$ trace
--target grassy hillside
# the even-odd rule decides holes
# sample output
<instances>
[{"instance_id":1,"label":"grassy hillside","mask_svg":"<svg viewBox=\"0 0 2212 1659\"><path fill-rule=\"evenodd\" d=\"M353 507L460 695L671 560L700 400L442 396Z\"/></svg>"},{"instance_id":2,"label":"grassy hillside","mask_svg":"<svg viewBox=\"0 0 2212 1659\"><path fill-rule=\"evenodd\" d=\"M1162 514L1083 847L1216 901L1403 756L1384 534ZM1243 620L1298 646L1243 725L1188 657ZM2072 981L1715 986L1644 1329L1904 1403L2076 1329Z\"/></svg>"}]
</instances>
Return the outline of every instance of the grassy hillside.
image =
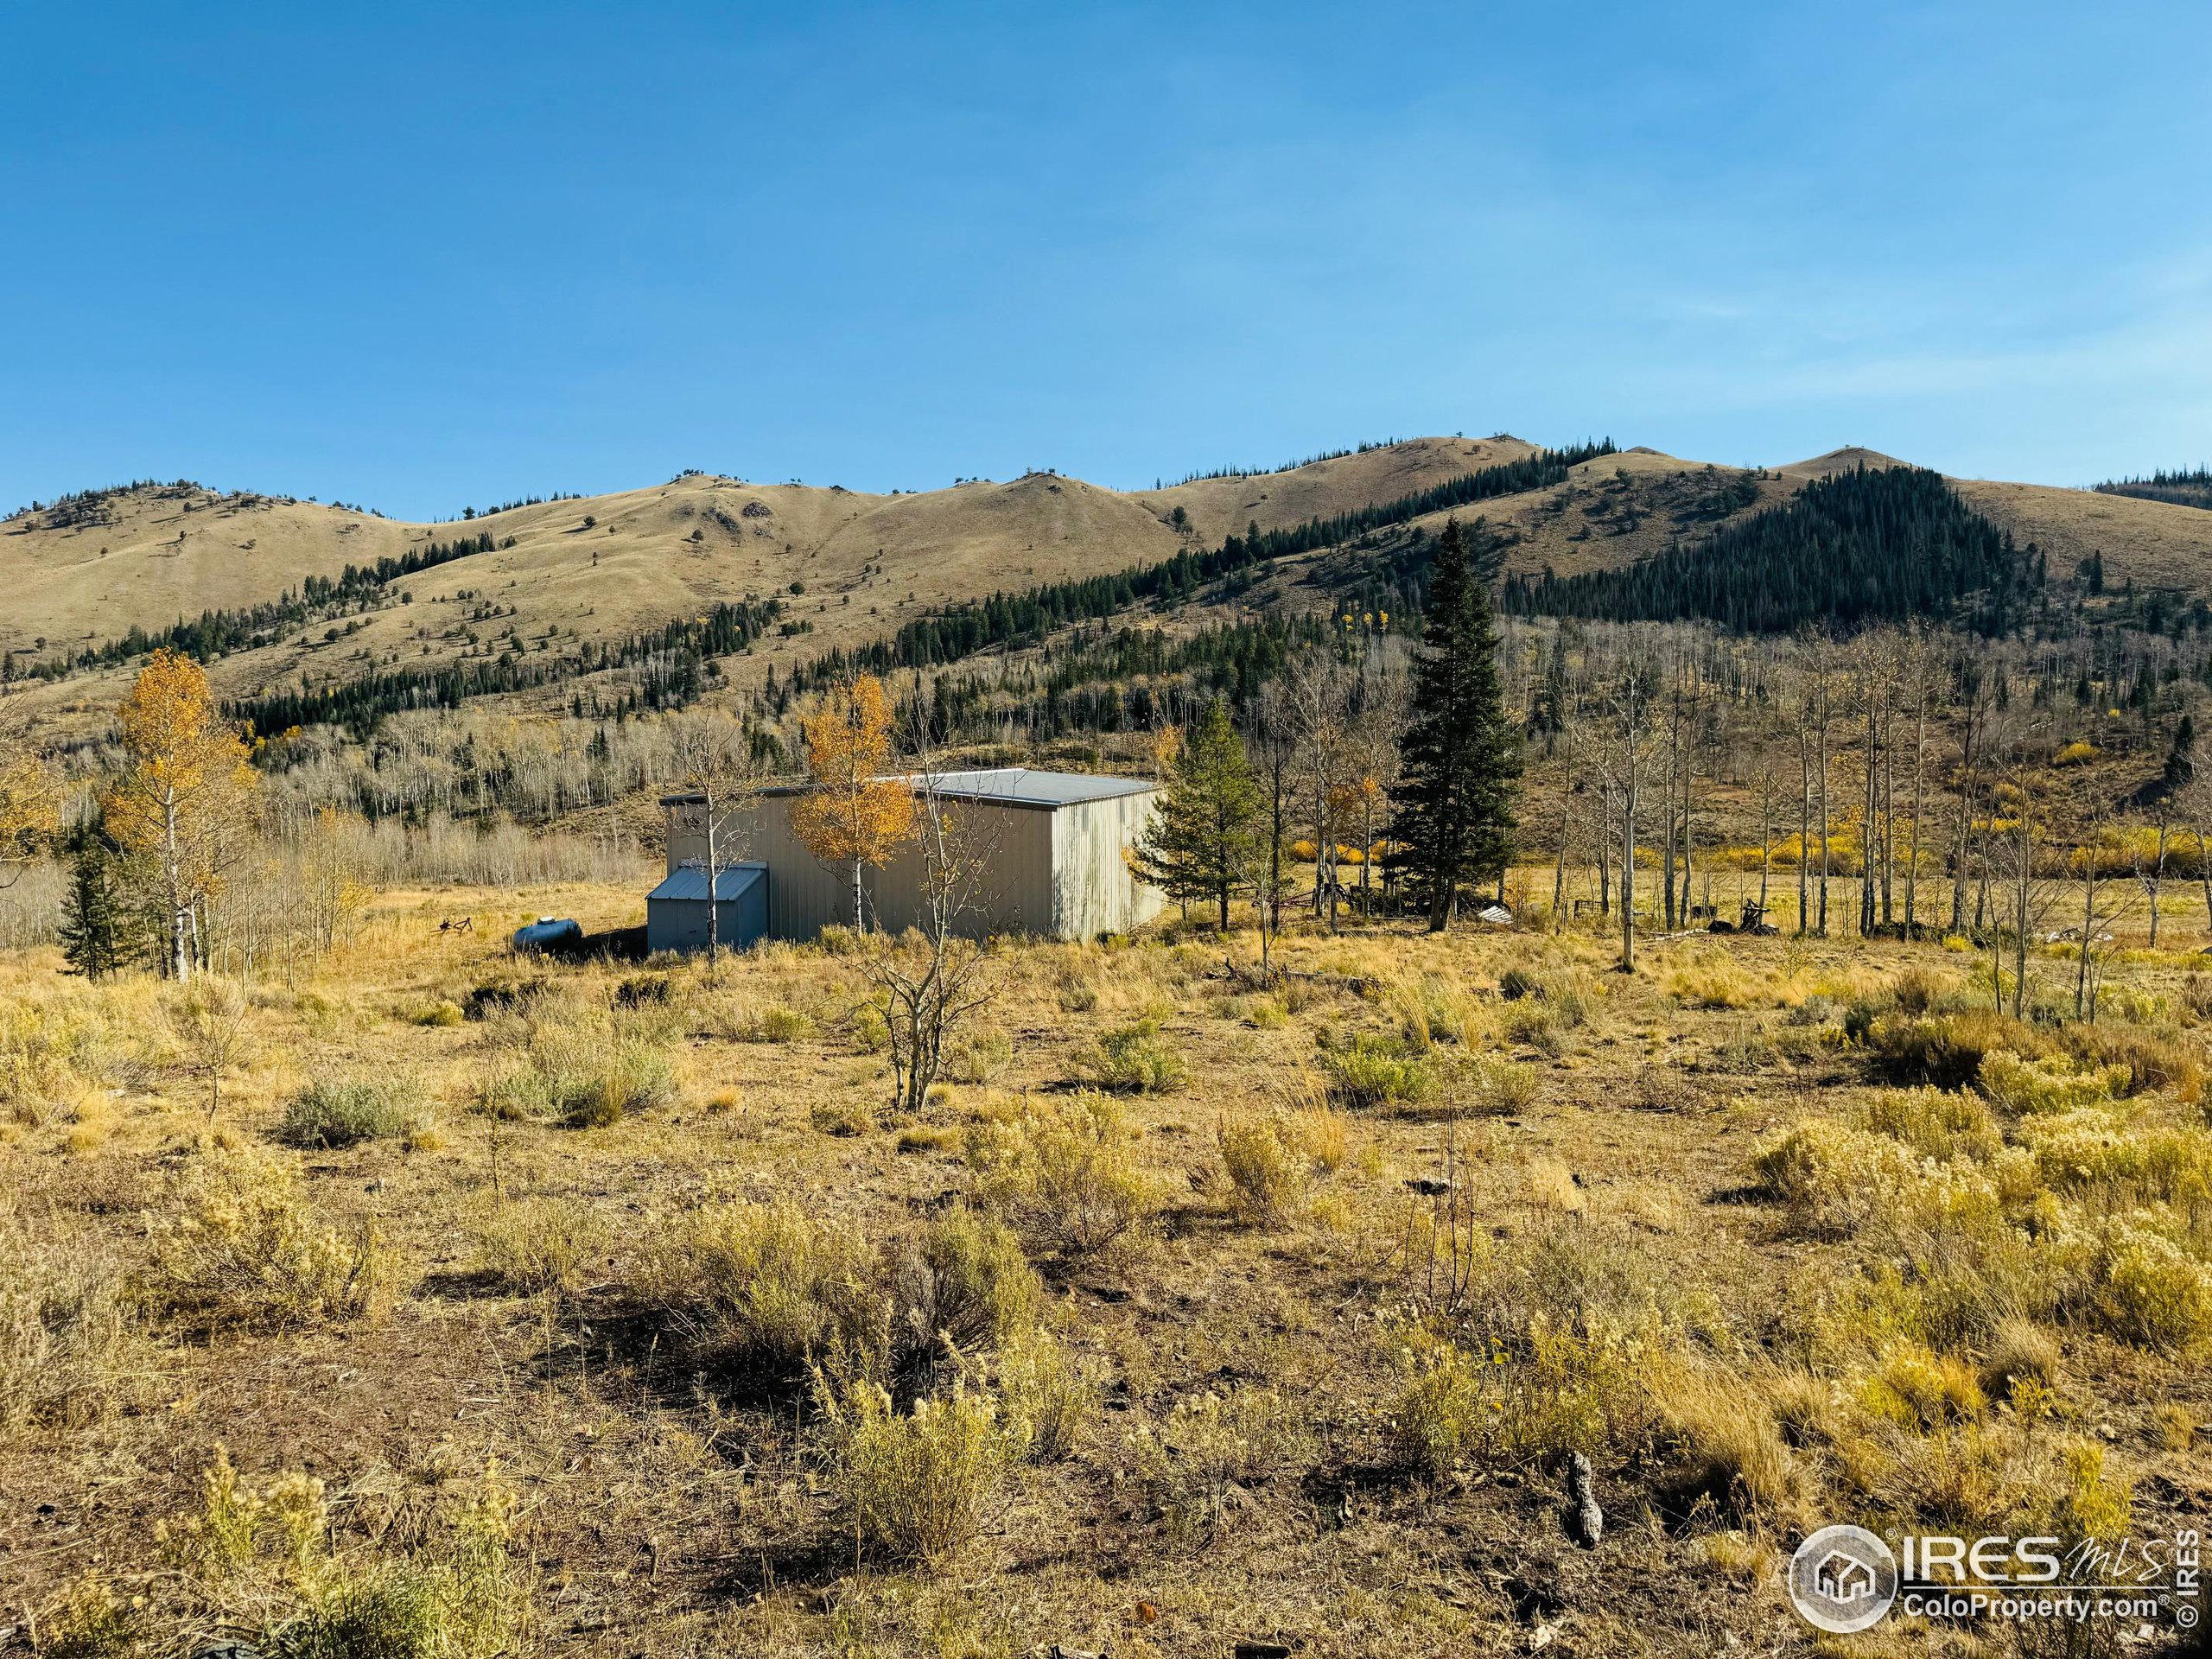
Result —
<instances>
[{"instance_id":1,"label":"grassy hillside","mask_svg":"<svg viewBox=\"0 0 2212 1659\"><path fill-rule=\"evenodd\" d=\"M965 600L1158 565L1180 553L1210 553L1253 525L1276 531L1404 497L1535 453L1534 445L1502 437L1412 439L1271 473L1234 474L1125 493L1050 473L892 496L690 474L646 489L523 505L453 524L408 524L333 505L154 484L78 498L0 523L0 582L16 600L0 618L0 652L13 652L18 673L215 609L240 612L379 560L410 558L463 535L488 537L491 547L386 583L368 600L282 627L274 644L232 652L211 665L216 691L226 698L546 655L549 663L748 600L779 603L769 634L724 665L734 685L891 638L913 620ZM1721 467L1638 448L1577 465L1564 483L1451 510L1490 520L1508 574L1570 575L1636 564L1790 501L1808 481L1847 467L1901 464L1875 451L1849 447L1770 470ZM2056 577L2099 552L2108 583L2212 594L2212 516L2182 505L2088 492L1965 480L1963 498L2022 545L2038 544ZM86 738L103 731L131 664L85 669L30 690L27 699L49 728ZM1294 567L1258 596L1326 604L1325 587L1300 587ZM1435 533L1449 513L1440 510L1357 541ZM507 696L518 709L565 703L573 683ZM1296 568L1327 563L1302 552Z\"/></svg>"},{"instance_id":2,"label":"grassy hillside","mask_svg":"<svg viewBox=\"0 0 2212 1659\"><path fill-rule=\"evenodd\" d=\"M212 667L220 696L489 655L509 632L524 641L607 641L745 597L781 594L786 621L807 631L762 648L752 669L885 636L929 608L995 590L1118 570L1210 545L1255 522L1266 531L1355 509L1532 454L1533 445L1500 440L1420 439L1274 474L1212 479L1129 495L1046 473L915 494L880 495L691 474L652 488L519 507L460 524L407 524L310 504L160 486L114 493L90 516L71 510L20 513L0 527L0 583L25 598L0 618L0 647L29 663L102 644L135 626L155 630L211 607L237 608L274 599L308 575L327 576L467 534L491 534L496 548L397 582L385 607L346 618L333 640L327 623L298 631L282 645L233 654ZM127 670L77 674L30 694L45 715L90 730L116 700Z\"/></svg>"}]
</instances>

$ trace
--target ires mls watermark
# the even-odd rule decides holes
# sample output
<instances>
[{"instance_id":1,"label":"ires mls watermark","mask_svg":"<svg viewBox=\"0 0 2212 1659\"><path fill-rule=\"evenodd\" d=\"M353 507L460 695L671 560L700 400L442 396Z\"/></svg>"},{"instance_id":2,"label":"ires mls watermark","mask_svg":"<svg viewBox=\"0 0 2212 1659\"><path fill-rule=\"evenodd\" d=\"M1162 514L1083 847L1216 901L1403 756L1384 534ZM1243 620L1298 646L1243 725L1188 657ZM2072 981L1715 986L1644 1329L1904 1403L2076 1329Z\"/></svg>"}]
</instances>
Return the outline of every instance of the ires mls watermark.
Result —
<instances>
[{"instance_id":1,"label":"ires mls watermark","mask_svg":"<svg viewBox=\"0 0 2212 1659\"><path fill-rule=\"evenodd\" d=\"M1951 1620L2016 1619L2170 1621L2180 1631L2196 1629L2203 1611L2200 1533L2183 1529L2171 1539L2088 1541L2067 1547L2058 1538L1915 1535L1902 1536L1894 1550L1883 1538L1861 1527L1835 1524L1814 1532L1796 1548L1785 1575L1791 1602L1807 1622L1827 1633L1848 1634L1867 1630L1890 1614Z\"/></svg>"}]
</instances>

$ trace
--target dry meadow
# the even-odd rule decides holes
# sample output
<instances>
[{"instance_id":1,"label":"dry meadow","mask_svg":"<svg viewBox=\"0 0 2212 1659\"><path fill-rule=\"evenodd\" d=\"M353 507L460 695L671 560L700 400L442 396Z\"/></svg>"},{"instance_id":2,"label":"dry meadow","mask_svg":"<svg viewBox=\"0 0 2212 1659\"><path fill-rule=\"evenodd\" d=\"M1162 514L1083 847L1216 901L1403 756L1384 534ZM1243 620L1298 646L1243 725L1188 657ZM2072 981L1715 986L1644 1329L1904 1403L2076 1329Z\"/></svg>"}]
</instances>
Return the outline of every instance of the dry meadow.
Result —
<instances>
[{"instance_id":1,"label":"dry meadow","mask_svg":"<svg viewBox=\"0 0 2212 1659\"><path fill-rule=\"evenodd\" d=\"M87 985L40 949L0 960L0 1633L78 1659L188 1653L224 1635L284 1655L1367 1655L1815 1652L1778 1592L1777 1564L1809 1527L1845 1518L1909 1529L2157 1535L2202 1514L2212 1477L2198 1424L2212 1408L2212 1142L2202 1093L2212 980L2185 949L2115 955L2097 1024L1994 1016L1977 954L1937 944L1692 937L1649 943L1627 976L1595 935L1296 928L1262 986L1253 938L1168 928L1134 942L995 946L993 999L921 1115L899 1116L856 940L677 963L520 962L499 942L531 913L628 921L628 888L391 891L339 949L294 982ZM1853 1652L2014 1652L2012 1631L1890 1624ZM1605 1527L1593 1543L1565 1513L1567 1459L1590 1457ZM2036 963L2038 1001L2069 997L2073 964L2056 949Z\"/></svg>"}]
</instances>

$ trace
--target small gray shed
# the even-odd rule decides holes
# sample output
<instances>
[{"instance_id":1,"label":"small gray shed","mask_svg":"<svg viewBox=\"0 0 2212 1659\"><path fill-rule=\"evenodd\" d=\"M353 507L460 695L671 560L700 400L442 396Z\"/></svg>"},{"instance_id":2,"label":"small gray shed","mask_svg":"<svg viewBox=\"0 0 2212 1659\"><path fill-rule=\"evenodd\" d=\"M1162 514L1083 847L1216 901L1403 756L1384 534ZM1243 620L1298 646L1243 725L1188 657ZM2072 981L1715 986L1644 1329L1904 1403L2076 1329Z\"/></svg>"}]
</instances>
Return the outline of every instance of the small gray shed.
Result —
<instances>
[{"instance_id":1,"label":"small gray shed","mask_svg":"<svg viewBox=\"0 0 2212 1659\"><path fill-rule=\"evenodd\" d=\"M1130 931L1160 912L1163 895L1135 878L1127 857L1156 810L1157 788L1144 779L1008 767L905 777L918 796L926 794L983 849L993 873L963 930L975 934L1017 933L1071 940ZM813 857L791 827L788 813L801 788L773 787L716 816L716 861L742 859L766 868L766 935L778 939L811 940L827 925L851 923L850 869L826 868ZM862 877L863 904L870 925L895 933L918 920L923 868L919 848L911 843ZM697 795L676 795L661 802L669 812L668 858L671 873L706 865L706 806Z\"/></svg>"},{"instance_id":2,"label":"small gray shed","mask_svg":"<svg viewBox=\"0 0 2212 1659\"><path fill-rule=\"evenodd\" d=\"M708 947L707 877L703 867L686 866L671 869L664 880L647 896L646 941L648 952L704 950ZM770 872L760 863L726 864L715 875L715 942L720 947L745 948L765 936L768 927Z\"/></svg>"}]
</instances>

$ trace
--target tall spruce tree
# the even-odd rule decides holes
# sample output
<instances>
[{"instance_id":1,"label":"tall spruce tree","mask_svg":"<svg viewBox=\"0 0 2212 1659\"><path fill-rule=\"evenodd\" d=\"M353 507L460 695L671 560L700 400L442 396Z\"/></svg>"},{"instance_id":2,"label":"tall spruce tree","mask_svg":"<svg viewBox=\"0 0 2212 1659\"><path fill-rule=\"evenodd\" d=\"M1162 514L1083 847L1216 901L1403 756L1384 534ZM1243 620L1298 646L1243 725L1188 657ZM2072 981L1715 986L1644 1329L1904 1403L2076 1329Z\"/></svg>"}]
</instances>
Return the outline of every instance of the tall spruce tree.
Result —
<instances>
[{"instance_id":1,"label":"tall spruce tree","mask_svg":"<svg viewBox=\"0 0 2212 1659\"><path fill-rule=\"evenodd\" d=\"M68 886L65 890L60 938L65 957L76 971L92 980L105 979L120 970L143 950L145 940L142 919L132 906L115 856L95 836L86 836L71 862Z\"/></svg>"},{"instance_id":2,"label":"tall spruce tree","mask_svg":"<svg viewBox=\"0 0 2212 1659\"><path fill-rule=\"evenodd\" d=\"M1426 636L1415 662L1411 718L1401 735L1402 779L1392 794L1393 813L1388 836L1398 846L1393 859L1406 874L1435 931L1447 925L1462 887L1501 875L1513 851L1513 786L1521 769L1517 744L1504 715L1491 604L1484 586L1475 578L1465 532L1455 518L1448 522L1438 542L1430 572Z\"/></svg>"},{"instance_id":3,"label":"tall spruce tree","mask_svg":"<svg viewBox=\"0 0 2212 1659\"><path fill-rule=\"evenodd\" d=\"M1138 877L1180 901L1202 900L1215 904L1221 927L1228 927L1231 895L1250 881L1266 845L1266 798L1224 702L1211 703L1174 761L1155 817L1134 851Z\"/></svg>"}]
</instances>

